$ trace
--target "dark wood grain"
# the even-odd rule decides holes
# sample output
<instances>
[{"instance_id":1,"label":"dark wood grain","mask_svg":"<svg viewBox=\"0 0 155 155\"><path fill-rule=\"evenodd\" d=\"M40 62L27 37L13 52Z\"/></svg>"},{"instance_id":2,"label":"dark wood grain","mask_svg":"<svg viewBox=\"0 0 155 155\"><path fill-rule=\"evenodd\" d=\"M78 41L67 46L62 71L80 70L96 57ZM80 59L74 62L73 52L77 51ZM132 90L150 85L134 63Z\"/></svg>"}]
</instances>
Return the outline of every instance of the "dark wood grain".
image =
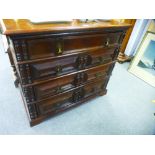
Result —
<instances>
[{"instance_id":1,"label":"dark wood grain","mask_svg":"<svg viewBox=\"0 0 155 155\"><path fill-rule=\"evenodd\" d=\"M3 20L2 27L3 34L6 34L9 42L9 55L11 64L15 73L19 80L20 90L31 127L56 114L81 104L97 96L105 95L107 91L106 88L116 61L123 38L129 25L117 23L113 21L109 22L104 22L93 25L90 22L86 27L79 23L75 25L67 24L61 25L63 24L52 24L34 25L28 20L7 20Z\"/></svg>"},{"instance_id":2,"label":"dark wood grain","mask_svg":"<svg viewBox=\"0 0 155 155\"><path fill-rule=\"evenodd\" d=\"M109 69L111 69L111 65L102 65L94 68L88 69L88 71L84 71L61 77L56 79L52 79L51 81L47 82L46 82L32 86L25 87L22 89L28 89L33 88L35 99L37 100L48 97L52 95L59 94L57 93L63 92L78 86L89 82L93 80L96 81L96 79L101 78L109 75ZM31 95L28 95L29 99L30 102L32 97ZM29 92L31 92L30 89Z\"/></svg>"}]
</instances>

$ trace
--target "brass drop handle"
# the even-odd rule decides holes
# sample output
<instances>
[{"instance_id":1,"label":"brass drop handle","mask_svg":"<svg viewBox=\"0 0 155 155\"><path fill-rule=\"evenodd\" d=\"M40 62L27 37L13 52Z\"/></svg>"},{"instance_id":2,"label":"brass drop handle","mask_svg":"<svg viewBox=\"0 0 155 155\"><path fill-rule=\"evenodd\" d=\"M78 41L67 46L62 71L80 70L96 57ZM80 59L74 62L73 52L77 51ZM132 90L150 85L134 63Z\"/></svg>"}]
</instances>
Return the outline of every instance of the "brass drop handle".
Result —
<instances>
[{"instance_id":1,"label":"brass drop handle","mask_svg":"<svg viewBox=\"0 0 155 155\"><path fill-rule=\"evenodd\" d=\"M59 85L56 90L57 93L59 93L63 91L63 90Z\"/></svg>"},{"instance_id":2,"label":"brass drop handle","mask_svg":"<svg viewBox=\"0 0 155 155\"><path fill-rule=\"evenodd\" d=\"M101 77L102 75L102 73L96 73L95 76L97 78Z\"/></svg>"},{"instance_id":3,"label":"brass drop handle","mask_svg":"<svg viewBox=\"0 0 155 155\"><path fill-rule=\"evenodd\" d=\"M62 54L62 46L60 42L58 42L57 45L56 53L57 55Z\"/></svg>"},{"instance_id":4,"label":"brass drop handle","mask_svg":"<svg viewBox=\"0 0 155 155\"><path fill-rule=\"evenodd\" d=\"M61 73L62 71L62 67L63 66L60 65L56 66L55 71L57 75Z\"/></svg>"},{"instance_id":5,"label":"brass drop handle","mask_svg":"<svg viewBox=\"0 0 155 155\"><path fill-rule=\"evenodd\" d=\"M105 43L105 46L108 47L109 47L110 43L110 39L108 37Z\"/></svg>"}]
</instances>

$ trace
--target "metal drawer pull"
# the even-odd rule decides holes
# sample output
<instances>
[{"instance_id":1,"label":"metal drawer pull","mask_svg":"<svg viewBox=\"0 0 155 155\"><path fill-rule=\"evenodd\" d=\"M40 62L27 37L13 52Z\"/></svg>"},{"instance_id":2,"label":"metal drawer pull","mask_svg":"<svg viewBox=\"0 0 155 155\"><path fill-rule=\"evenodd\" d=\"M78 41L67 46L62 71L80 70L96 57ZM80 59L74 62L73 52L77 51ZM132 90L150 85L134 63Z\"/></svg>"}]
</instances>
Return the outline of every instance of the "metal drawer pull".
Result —
<instances>
[{"instance_id":1,"label":"metal drawer pull","mask_svg":"<svg viewBox=\"0 0 155 155\"><path fill-rule=\"evenodd\" d=\"M98 78L102 76L106 75L106 73L99 72L95 74L95 77Z\"/></svg>"},{"instance_id":2,"label":"metal drawer pull","mask_svg":"<svg viewBox=\"0 0 155 155\"><path fill-rule=\"evenodd\" d=\"M57 45L56 49L56 53L57 55L62 54L63 50L62 51L62 46L60 42L58 42Z\"/></svg>"},{"instance_id":3,"label":"metal drawer pull","mask_svg":"<svg viewBox=\"0 0 155 155\"><path fill-rule=\"evenodd\" d=\"M108 37L105 43L105 46L108 47L110 46L110 39Z\"/></svg>"},{"instance_id":4,"label":"metal drawer pull","mask_svg":"<svg viewBox=\"0 0 155 155\"><path fill-rule=\"evenodd\" d=\"M57 75L61 73L62 71L62 66L60 65L58 66L56 66L55 71Z\"/></svg>"},{"instance_id":5,"label":"metal drawer pull","mask_svg":"<svg viewBox=\"0 0 155 155\"><path fill-rule=\"evenodd\" d=\"M56 88L56 93L61 93L63 90L60 86Z\"/></svg>"}]
</instances>

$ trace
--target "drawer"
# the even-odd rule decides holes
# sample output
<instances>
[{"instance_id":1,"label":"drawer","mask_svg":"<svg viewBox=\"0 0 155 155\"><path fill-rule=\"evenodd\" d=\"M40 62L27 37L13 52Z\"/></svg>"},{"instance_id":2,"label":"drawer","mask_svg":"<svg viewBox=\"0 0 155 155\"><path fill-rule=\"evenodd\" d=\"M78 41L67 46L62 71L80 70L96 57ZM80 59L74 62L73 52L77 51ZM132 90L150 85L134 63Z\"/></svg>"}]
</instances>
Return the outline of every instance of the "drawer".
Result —
<instances>
[{"instance_id":1,"label":"drawer","mask_svg":"<svg viewBox=\"0 0 155 155\"><path fill-rule=\"evenodd\" d=\"M92 67L108 63L112 61L114 56L115 56L114 48L109 48L111 49L103 50L105 49L101 49L94 51L88 52L78 55L78 54L70 56L60 58L56 58L51 60L44 61L31 63L32 64L25 64L19 65L20 75L21 73L21 79L23 84L26 84L39 81L41 80L45 80L51 78L58 77L67 74L77 71Z\"/></svg>"},{"instance_id":2,"label":"drawer","mask_svg":"<svg viewBox=\"0 0 155 155\"><path fill-rule=\"evenodd\" d=\"M84 86L82 86L76 89L63 93L52 97L52 98L36 103L36 104L38 107L40 114L41 115L45 115L51 113L59 112L60 111L68 108L73 105L77 104L84 99L85 99L93 95L94 94L98 94L100 92L105 90L105 88L104 86L106 82L106 79L101 79L95 82L96 83L91 83Z\"/></svg>"},{"instance_id":3,"label":"drawer","mask_svg":"<svg viewBox=\"0 0 155 155\"><path fill-rule=\"evenodd\" d=\"M113 46L119 44L119 41L121 33L110 33L106 34L97 34L93 35L77 36L70 36L63 38L63 52L61 53L67 54L65 53L70 53L76 49L82 49L94 47L101 46L108 47Z\"/></svg>"},{"instance_id":4,"label":"drawer","mask_svg":"<svg viewBox=\"0 0 155 155\"><path fill-rule=\"evenodd\" d=\"M29 39L26 39L22 41L14 41L14 45L16 53L17 61L31 60L49 57L54 57L58 55L64 55L74 53L76 53L85 49L87 49L100 46L107 48L111 46L115 46L119 44L119 42L121 34L120 32L116 33L99 34L87 35L67 36L58 37L60 38L54 37Z\"/></svg>"},{"instance_id":5,"label":"drawer","mask_svg":"<svg viewBox=\"0 0 155 155\"><path fill-rule=\"evenodd\" d=\"M105 77L108 76L109 76L108 73L112 65L113 64L109 64L107 65L103 65L91 68L92 69L87 69L83 71L69 75L68 75L58 78L50 80L50 81L35 85L32 87L27 87L23 88L24 96L26 97L26 101L29 102L30 102L43 99L60 93L67 91L76 87L90 82L100 78L100 79Z\"/></svg>"}]
</instances>

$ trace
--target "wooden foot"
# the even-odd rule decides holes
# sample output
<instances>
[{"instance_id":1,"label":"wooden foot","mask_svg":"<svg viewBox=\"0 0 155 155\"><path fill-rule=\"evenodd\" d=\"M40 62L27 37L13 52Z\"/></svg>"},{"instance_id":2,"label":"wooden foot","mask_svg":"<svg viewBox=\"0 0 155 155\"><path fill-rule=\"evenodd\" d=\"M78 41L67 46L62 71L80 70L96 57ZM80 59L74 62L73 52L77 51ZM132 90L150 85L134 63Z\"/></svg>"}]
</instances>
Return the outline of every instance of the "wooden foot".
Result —
<instances>
[{"instance_id":1,"label":"wooden foot","mask_svg":"<svg viewBox=\"0 0 155 155\"><path fill-rule=\"evenodd\" d=\"M104 90L106 91L100 92L97 94L100 96L104 96L107 92L107 90Z\"/></svg>"}]
</instances>

